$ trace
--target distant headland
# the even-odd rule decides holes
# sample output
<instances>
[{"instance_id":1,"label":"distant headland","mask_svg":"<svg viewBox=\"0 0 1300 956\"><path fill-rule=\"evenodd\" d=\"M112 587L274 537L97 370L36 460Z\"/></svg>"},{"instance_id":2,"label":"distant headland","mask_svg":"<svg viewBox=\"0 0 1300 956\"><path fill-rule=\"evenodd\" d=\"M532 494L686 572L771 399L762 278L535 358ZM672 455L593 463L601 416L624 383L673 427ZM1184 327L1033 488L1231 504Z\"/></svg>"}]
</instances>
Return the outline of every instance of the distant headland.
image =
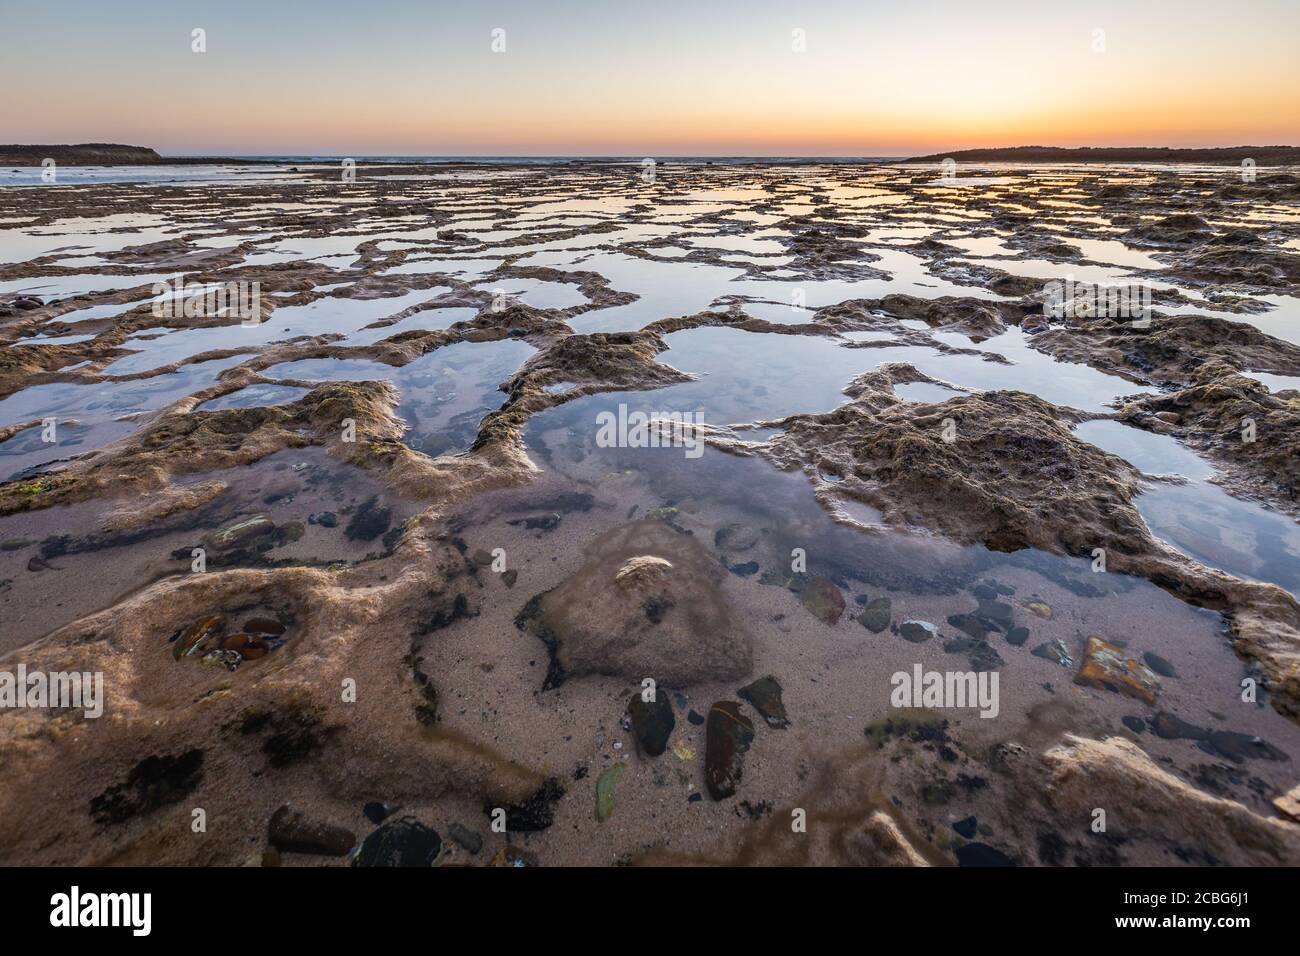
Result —
<instances>
[{"instance_id":1,"label":"distant headland","mask_svg":"<svg viewBox=\"0 0 1300 956\"><path fill-rule=\"evenodd\" d=\"M1243 146L1216 148L1104 147L1074 147L1024 146L961 150L911 158L903 162L942 162L945 158L962 162L1118 163L1153 163L1176 162L1210 164L1240 165L1243 160L1251 159L1258 166L1300 164L1300 146Z\"/></svg>"}]
</instances>

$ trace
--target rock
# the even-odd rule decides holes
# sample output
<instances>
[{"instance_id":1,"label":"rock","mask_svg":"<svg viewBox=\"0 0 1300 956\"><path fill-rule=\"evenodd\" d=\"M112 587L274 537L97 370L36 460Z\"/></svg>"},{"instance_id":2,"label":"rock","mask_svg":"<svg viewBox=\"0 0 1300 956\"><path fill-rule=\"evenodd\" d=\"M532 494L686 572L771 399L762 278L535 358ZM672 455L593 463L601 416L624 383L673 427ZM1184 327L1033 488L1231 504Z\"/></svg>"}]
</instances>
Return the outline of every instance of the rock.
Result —
<instances>
[{"instance_id":1,"label":"rock","mask_svg":"<svg viewBox=\"0 0 1300 956\"><path fill-rule=\"evenodd\" d=\"M738 702L721 701L713 704L707 717L705 768L706 786L712 798L717 802L734 794L743 772L743 757L754 737L753 724L741 712Z\"/></svg>"},{"instance_id":2,"label":"rock","mask_svg":"<svg viewBox=\"0 0 1300 956\"><path fill-rule=\"evenodd\" d=\"M500 848L494 856L490 864L493 867L510 867L514 868L535 867L539 865L537 856L532 853L510 845L506 845Z\"/></svg>"},{"instance_id":3,"label":"rock","mask_svg":"<svg viewBox=\"0 0 1300 956\"><path fill-rule=\"evenodd\" d=\"M758 542L760 535L756 529L744 525L732 524L716 530L714 539L715 546L724 551L739 552L750 550Z\"/></svg>"},{"instance_id":4,"label":"rock","mask_svg":"<svg viewBox=\"0 0 1300 956\"><path fill-rule=\"evenodd\" d=\"M692 709L688 713L687 718L689 723L696 726L704 724L705 720L704 716Z\"/></svg>"},{"instance_id":5,"label":"rock","mask_svg":"<svg viewBox=\"0 0 1300 956\"><path fill-rule=\"evenodd\" d=\"M922 643L938 635L937 627L933 624L925 621L915 620L906 620L899 627L900 636L912 643Z\"/></svg>"},{"instance_id":6,"label":"rock","mask_svg":"<svg viewBox=\"0 0 1300 956\"><path fill-rule=\"evenodd\" d=\"M313 523L328 528L335 528L338 523L338 515L333 512L327 511L321 513L309 516L309 523Z\"/></svg>"},{"instance_id":7,"label":"rock","mask_svg":"<svg viewBox=\"0 0 1300 956\"><path fill-rule=\"evenodd\" d=\"M1160 688L1159 679L1153 671L1143 663L1123 657L1121 649L1095 636L1089 636L1085 650L1084 661L1074 679L1077 684L1102 688L1140 700L1148 704L1154 704Z\"/></svg>"},{"instance_id":8,"label":"rock","mask_svg":"<svg viewBox=\"0 0 1300 956\"><path fill-rule=\"evenodd\" d=\"M239 660L255 660L264 657L269 651L269 646L260 637L244 633L238 633L226 637L222 640L220 648L223 651L232 651L238 654ZM226 655L222 655L222 663L231 659Z\"/></svg>"},{"instance_id":9,"label":"rock","mask_svg":"<svg viewBox=\"0 0 1300 956\"><path fill-rule=\"evenodd\" d=\"M961 846L956 849L955 853L959 867L1010 867L1017 866L1015 862L1003 852L981 842L973 842Z\"/></svg>"},{"instance_id":10,"label":"rock","mask_svg":"<svg viewBox=\"0 0 1300 956\"><path fill-rule=\"evenodd\" d=\"M615 574L615 581L622 589L649 588L660 586L666 579L673 566L670 561L651 555L644 555L632 558L623 564Z\"/></svg>"},{"instance_id":11,"label":"rock","mask_svg":"<svg viewBox=\"0 0 1300 956\"><path fill-rule=\"evenodd\" d=\"M377 496L373 496L362 504L350 520L345 530L345 535L349 540L370 541L385 533L391 525L391 509L379 506Z\"/></svg>"},{"instance_id":12,"label":"rock","mask_svg":"<svg viewBox=\"0 0 1300 956\"><path fill-rule=\"evenodd\" d=\"M944 642L943 649L945 653L966 655L974 671L981 672L996 670L1005 663L995 649L986 641L969 638L959 638Z\"/></svg>"},{"instance_id":13,"label":"rock","mask_svg":"<svg viewBox=\"0 0 1300 956\"><path fill-rule=\"evenodd\" d=\"M1165 659L1158 655L1152 652L1146 652L1142 655L1144 661L1150 669L1160 676L1168 678L1177 678L1177 674L1173 665Z\"/></svg>"},{"instance_id":14,"label":"rock","mask_svg":"<svg viewBox=\"0 0 1300 956\"><path fill-rule=\"evenodd\" d=\"M1146 728L1146 723L1142 718L1134 716L1124 716L1120 720L1126 728L1136 734L1141 734L1145 732Z\"/></svg>"},{"instance_id":15,"label":"rock","mask_svg":"<svg viewBox=\"0 0 1300 956\"><path fill-rule=\"evenodd\" d=\"M814 577L807 582L800 595L802 603L815 617L829 625L833 625L838 622L846 606L846 602L839 588L826 578Z\"/></svg>"},{"instance_id":16,"label":"rock","mask_svg":"<svg viewBox=\"0 0 1300 956\"><path fill-rule=\"evenodd\" d=\"M769 727L780 729L788 727L789 723L782 699L782 687L774 676L767 675L738 690L737 694L741 699L749 702L763 717Z\"/></svg>"},{"instance_id":17,"label":"rock","mask_svg":"<svg viewBox=\"0 0 1300 956\"><path fill-rule=\"evenodd\" d=\"M224 551L251 545L258 540L271 534L276 530L273 522L267 514L257 514L230 523L203 537L203 543L209 550Z\"/></svg>"},{"instance_id":18,"label":"rock","mask_svg":"<svg viewBox=\"0 0 1300 956\"><path fill-rule=\"evenodd\" d=\"M521 803L504 806L506 828L508 832L534 832L546 829L554 822L554 804L566 794L563 785L555 778L547 778L535 793ZM491 818L498 807L488 800L483 803L483 811Z\"/></svg>"},{"instance_id":19,"label":"rock","mask_svg":"<svg viewBox=\"0 0 1300 956\"><path fill-rule=\"evenodd\" d=\"M448 828L448 837L472 855L479 854L484 840L480 834L458 823L451 823Z\"/></svg>"},{"instance_id":20,"label":"rock","mask_svg":"<svg viewBox=\"0 0 1300 956\"><path fill-rule=\"evenodd\" d=\"M515 569L509 569L502 573L502 580L508 588L512 588L516 582L518 577L518 571Z\"/></svg>"},{"instance_id":21,"label":"rock","mask_svg":"<svg viewBox=\"0 0 1300 956\"><path fill-rule=\"evenodd\" d=\"M756 562L750 561L740 564L728 565L728 571L741 577L749 577L759 572L761 566Z\"/></svg>"},{"instance_id":22,"label":"rock","mask_svg":"<svg viewBox=\"0 0 1300 956\"><path fill-rule=\"evenodd\" d=\"M1031 600L1022 602L1022 606L1038 617L1048 620L1052 620L1053 612L1052 607L1044 602Z\"/></svg>"},{"instance_id":23,"label":"rock","mask_svg":"<svg viewBox=\"0 0 1300 956\"><path fill-rule=\"evenodd\" d=\"M887 629L891 622L891 611L892 603L889 597L881 597L870 602L858 616L856 620L873 633L880 633Z\"/></svg>"},{"instance_id":24,"label":"rock","mask_svg":"<svg viewBox=\"0 0 1300 956\"><path fill-rule=\"evenodd\" d=\"M1294 864L1300 857L1300 828L1287 821L1259 816L1241 803L1203 793L1159 765L1130 740L1112 736L1101 742L1066 734L1065 742L1042 755L1050 774L1043 791L1054 810L1070 819L1086 819L1095 807L1125 807L1128 824L1149 838L1184 847L1194 847L1199 855L1208 854L1225 866ZM1112 828L1123 838L1126 824L1112 821Z\"/></svg>"},{"instance_id":25,"label":"rock","mask_svg":"<svg viewBox=\"0 0 1300 956\"><path fill-rule=\"evenodd\" d=\"M278 527L279 535L282 540L288 542L294 542L300 540L305 533L305 526L303 522L294 520L289 521Z\"/></svg>"},{"instance_id":26,"label":"rock","mask_svg":"<svg viewBox=\"0 0 1300 956\"><path fill-rule=\"evenodd\" d=\"M1175 740L1179 739L1206 740L1209 736L1209 731L1185 721L1170 713L1161 711L1152 718L1151 729L1158 736L1163 739Z\"/></svg>"},{"instance_id":27,"label":"rock","mask_svg":"<svg viewBox=\"0 0 1300 956\"><path fill-rule=\"evenodd\" d=\"M1287 793L1274 799L1273 804L1276 810L1281 814L1291 820L1300 823L1300 784Z\"/></svg>"},{"instance_id":28,"label":"rock","mask_svg":"<svg viewBox=\"0 0 1300 956\"><path fill-rule=\"evenodd\" d=\"M1258 736L1229 731L1215 730L1210 732L1208 742L1214 752L1236 763L1240 763L1247 759L1282 760L1288 759L1284 753Z\"/></svg>"},{"instance_id":29,"label":"rock","mask_svg":"<svg viewBox=\"0 0 1300 956\"><path fill-rule=\"evenodd\" d=\"M669 695L663 691L657 691L652 701L645 701L639 691L632 695L627 708L640 751L651 757L657 757L665 751L670 736L675 724L675 717Z\"/></svg>"},{"instance_id":30,"label":"rock","mask_svg":"<svg viewBox=\"0 0 1300 956\"><path fill-rule=\"evenodd\" d=\"M1057 663L1064 667L1072 666L1073 660L1063 642L1058 639L1043 643L1034 648L1031 653L1035 656Z\"/></svg>"},{"instance_id":31,"label":"rock","mask_svg":"<svg viewBox=\"0 0 1300 956\"><path fill-rule=\"evenodd\" d=\"M990 627L973 614L958 614L948 616L947 622L950 626L955 627L976 640L984 640L990 631Z\"/></svg>"},{"instance_id":32,"label":"rock","mask_svg":"<svg viewBox=\"0 0 1300 956\"><path fill-rule=\"evenodd\" d=\"M441 851L442 842L438 833L410 816L383 824L365 839L351 865L357 867L424 867L431 866Z\"/></svg>"},{"instance_id":33,"label":"rock","mask_svg":"<svg viewBox=\"0 0 1300 956\"><path fill-rule=\"evenodd\" d=\"M345 828L311 820L285 803L274 813L270 821L268 831L268 842L281 851L330 856L343 856L350 852L356 841L355 833Z\"/></svg>"},{"instance_id":34,"label":"rock","mask_svg":"<svg viewBox=\"0 0 1300 956\"><path fill-rule=\"evenodd\" d=\"M974 816L970 816L962 820L952 823L952 829L965 839L971 839L976 835L978 828L977 818Z\"/></svg>"},{"instance_id":35,"label":"rock","mask_svg":"<svg viewBox=\"0 0 1300 956\"><path fill-rule=\"evenodd\" d=\"M994 600L981 600L974 615L977 619L991 628L1005 632L1011 628L1013 623L1013 610L1010 604Z\"/></svg>"},{"instance_id":36,"label":"rock","mask_svg":"<svg viewBox=\"0 0 1300 956\"><path fill-rule=\"evenodd\" d=\"M37 542L34 539L20 538L10 538L0 542L0 551L10 552L23 549Z\"/></svg>"},{"instance_id":37,"label":"rock","mask_svg":"<svg viewBox=\"0 0 1300 956\"><path fill-rule=\"evenodd\" d=\"M561 520L561 515L557 513L551 513L543 515L533 516L508 521L507 523L513 526L522 526L527 530L537 530L550 531L557 527Z\"/></svg>"},{"instance_id":38,"label":"rock","mask_svg":"<svg viewBox=\"0 0 1300 956\"><path fill-rule=\"evenodd\" d=\"M363 808L363 813L369 821L377 825L381 824L394 812L399 808L395 805L382 802L372 801L365 804Z\"/></svg>"},{"instance_id":39,"label":"rock","mask_svg":"<svg viewBox=\"0 0 1300 956\"><path fill-rule=\"evenodd\" d=\"M993 600L998 597L998 593L992 586L982 583L971 589L971 593L980 601Z\"/></svg>"},{"instance_id":40,"label":"rock","mask_svg":"<svg viewBox=\"0 0 1300 956\"><path fill-rule=\"evenodd\" d=\"M1005 637L1006 641L1015 646L1021 646L1025 644L1030 636L1030 632L1028 628L1023 626L1016 626L1007 631Z\"/></svg>"},{"instance_id":41,"label":"rock","mask_svg":"<svg viewBox=\"0 0 1300 956\"><path fill-rule=\"evenodd\" d=\"M595 817L598 822L606 821L612 814L614 809L614 793L617 782L625 770L627 766L620 762L604 770L597 780Z\"/></svg>"},{"instance_id":42,"label":"rock","mask_svg":"<svg viewBox=\"0 0 1300 956\"><path fill-rule=\"evenodd\" d=\"M493 557L491 553L483 549L478 549L473 554L472 559L474 564L481 567L491 565L493 561Z\"/></svg>"},{"instance_id":43,"label":"rock","mask_svg":"<svg viewBox=\"0 0 1300 956\"><path fill-rule=\"evenodd\" d=\"M209 615L199 619L181 632L174 641L172 654L175 660L179 660L183 657L205 652L204 641L210 637L215 638L224 629L225 619L223 615Z\"/></svg>"},{"instance_id":44,"label":"rock","mask_svg":"<svg viewBox=\"0 0 1300 956\"><path fill-rule=\"evenodd\" d=\"M568 679L592 673L620 677L639 683L646 675L654 675L662 687L671 688L707 681L746 678L752 669L752 644L746 631L739 625L722 585L725 569L694 535L681 534L662 522L649 519L613 528L587 546L587 562L558 586L529 600L515 619L516 626L543 641L552 659L542 689L554 689Z\"/></svg>"}]
</instances>

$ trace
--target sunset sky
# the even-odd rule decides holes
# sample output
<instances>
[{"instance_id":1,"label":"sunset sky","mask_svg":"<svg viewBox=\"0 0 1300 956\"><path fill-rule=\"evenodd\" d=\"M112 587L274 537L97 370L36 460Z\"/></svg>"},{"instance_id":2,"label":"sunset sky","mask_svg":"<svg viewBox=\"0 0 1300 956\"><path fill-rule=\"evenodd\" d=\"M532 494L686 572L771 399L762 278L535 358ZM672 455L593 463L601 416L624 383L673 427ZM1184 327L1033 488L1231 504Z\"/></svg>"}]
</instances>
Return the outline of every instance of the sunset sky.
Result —
<instances>
[{"instance_id":1,"label":"sunset sky","mask_svg":"<svg viewBox=\"0 0 1300 956\"><path fill-rule=\"evenodd\" d=\"M165 155L226 154L427 155L907 155L995 145L1169 145L1300 144L1300 0L1135 0L1067 3L1042 0L706 0L638 2L571 0L211 0L1 0L0 141L22 143L112 142L153 146ZM191 30L206 30L207 53L191 53ZM505 53L491 51L493 29L505 30ZM795 29L804 31L806 53L793 50ZM1093 50L1097 30L1104 31L1104 53Z\"/></svg>"}]
</instances>

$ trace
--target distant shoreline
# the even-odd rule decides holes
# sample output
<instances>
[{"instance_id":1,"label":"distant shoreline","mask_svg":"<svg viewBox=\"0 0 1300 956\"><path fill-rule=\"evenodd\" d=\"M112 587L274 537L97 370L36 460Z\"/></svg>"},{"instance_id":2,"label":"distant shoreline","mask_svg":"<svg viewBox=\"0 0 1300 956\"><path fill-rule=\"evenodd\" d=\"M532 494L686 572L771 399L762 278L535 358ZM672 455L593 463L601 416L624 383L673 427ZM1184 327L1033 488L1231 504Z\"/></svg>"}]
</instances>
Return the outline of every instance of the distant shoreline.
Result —
<instances>
[{"instance_id":1,"label":"distant shoreline","mask_svg":"<svg viewBox=\"0 0 1300 956\"><path fill-rule=\"evenodd\" d=\"M901 161L911 163L939 163L948 158L958 162L1003 162L1142 163L1187 162L1211 165L1240 165L1243 160L1252 160L1259 166L1300 164L1300 146L1273 145L1211 148L1113 147L1087 147L1075 148L1028 146L962 150L917 157Z\"/></svg>"},{"instance_id":2,"label":"distant shoreline","mask_svg":"<svg viewBox=\"0 0 1300 956\"><path fill-rule=\"evenodd\" d=\"M684 162L724 165L765 164L799 165L837 163L941 163L946 160L969 163L1019 162L1034 163L1195 163L1213 165L1239 165L1246 159L1258 166L1300 165L1300 146L1273 145L1212 148L1118 147L1059 147L1025 146L959 150L914 157L890 156L708 156L686 155L649 157L661 163ZM622 164L642 162L643 156L459 156L357 155L353 157L314 155L163 156L151 148L116 144L0 145L0 166L21 167L40 165L46 158L65 166L317 165L336 164L349 157L359 163L383 163L395 165L477 165Z\"/></svg>"}]
</instances>

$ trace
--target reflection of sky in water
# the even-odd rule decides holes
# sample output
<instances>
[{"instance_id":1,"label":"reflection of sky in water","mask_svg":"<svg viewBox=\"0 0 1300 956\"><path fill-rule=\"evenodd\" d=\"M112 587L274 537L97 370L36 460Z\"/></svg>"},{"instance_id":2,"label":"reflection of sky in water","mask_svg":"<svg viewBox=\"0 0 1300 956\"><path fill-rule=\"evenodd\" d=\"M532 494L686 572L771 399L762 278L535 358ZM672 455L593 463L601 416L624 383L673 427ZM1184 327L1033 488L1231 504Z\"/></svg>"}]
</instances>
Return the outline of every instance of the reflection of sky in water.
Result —
<instances>
[{"instance_id":1,"label":"reflection of sky in water","mask_svg":"<svg viewBox=\"0 0 1300 956\"><path fill-rule=\"evenodd\" d=\"M1203 563L1241 577L1270 581L1300 595L1300 527L1290 518L1268 510L1253 502L1237 499L1205 480L1215 472L1211 466L1170 436L1148 433L1112 420L1080 423L1076 430L1078 437L1124 458L1148 474L1178 474L1190 479L1186 486L1151 481L1135 502L1151 530L1157 535Z\"/></svg>"},{"instance_id":2,"label":"reflection of sky in water","mask_svg":"<svg viewBox=\"0 0 1300 956\"><path fill-rule=\"evenodd\" d=\"M271 366L262 373L268 378L307 380L384 380L392 382L401 393L397 414L410 428L402 439L414 448L433 455L466 450L476 437L481 418L504 403L506 397L497 387L508 378L535 352L530 344L508 339L491 342L457 343L439 348L400 368L364 359L305 359Z\"/></svg>"},{"instance_id":3,"label":"reflection of sky in water","mask_svg":"<svg viewBox=\"0 0 1300 956\"><path fill-rule=\"evenodd\" d=\"M48 417L59 419L56 444L41 442L39 428L22 432L0 445L0 472L9 476L45 463L91 451L134 431L140 422L116 420L143 411L152 411L213 384L220 372L244 360L244 355L181 367L175 372L151 378L100 384L50 384L30 386L0 401L0 427ZM65 419L75 419L79 425L66 424Z\"/></svg>"},{"instance_id":4,"label":"reflection of sky in water","mask_svg":"<svg viewBox=\"0 0 1300 956\"><path fill-rule=\"evenodd\" d=\"M449 290L445 287L435 287L377 299L358 299L328 296L300 306L284 306L276 309L267 320L255 326L245 326L240 323L203 328L174 331L148 342L132 342L144 346L144 350L118 359L104 369L105 375L122 375L153 369L209 350L256 347L304 335L310 336L354 331L379 319L391 316L409 307L437 298Z\"/></svg>"}]
</instances>

